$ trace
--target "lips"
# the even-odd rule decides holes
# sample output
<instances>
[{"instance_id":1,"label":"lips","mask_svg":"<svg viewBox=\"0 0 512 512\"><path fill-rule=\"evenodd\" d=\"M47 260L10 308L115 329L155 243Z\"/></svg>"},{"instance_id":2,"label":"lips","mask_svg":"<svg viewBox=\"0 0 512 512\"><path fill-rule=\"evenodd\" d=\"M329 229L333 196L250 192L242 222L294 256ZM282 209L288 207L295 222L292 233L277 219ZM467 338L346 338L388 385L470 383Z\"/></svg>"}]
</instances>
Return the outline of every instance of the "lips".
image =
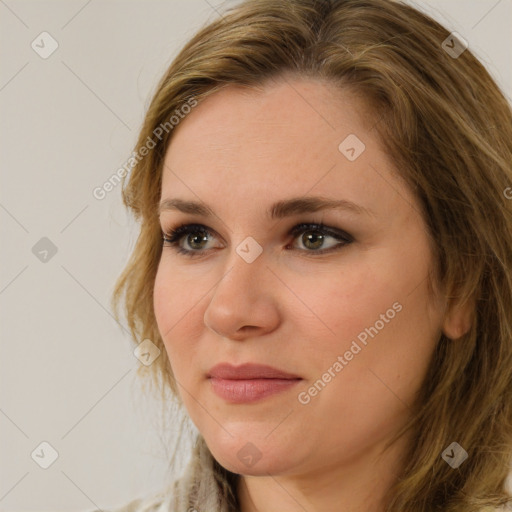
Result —
<instances>
[{"instance_id":1,"label":"lips","mask_svg":"<svg viewBox=\"0 0 512 512\"><path fill-rule=\"evenodd\" d=\"M248 363L240 366L233 366L227 363L222 363L215 366L208 372L207 376L211 384L212 390L220 397L228 402L236 404L255 402L289 389L297 384L302 378L298 376L270 366L257 364Z\"/></svg>"},{"instance_id":2,"label":"lips","mask_svg":"<svg viewBox=\"0 0 512 512\"><path fill-rule=\"evenodd\" d=\"M215 378L233 380L269 379L274 379L289 380L300 379L300 377L275 368L270 366L257 364L247 363L240 366L234 366L227 363L222 363L213 367L207 374L208 378Z\"/></svg>"}]
</instances>

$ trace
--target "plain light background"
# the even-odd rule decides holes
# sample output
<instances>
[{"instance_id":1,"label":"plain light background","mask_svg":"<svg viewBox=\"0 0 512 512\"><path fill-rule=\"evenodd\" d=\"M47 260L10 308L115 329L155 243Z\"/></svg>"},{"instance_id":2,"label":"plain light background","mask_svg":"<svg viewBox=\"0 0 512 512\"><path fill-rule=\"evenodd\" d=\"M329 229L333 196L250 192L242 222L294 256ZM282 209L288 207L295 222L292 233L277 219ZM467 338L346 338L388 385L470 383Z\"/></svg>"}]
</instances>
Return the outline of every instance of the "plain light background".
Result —
<instances>
[{"instance_id":1,"label":"plain light background","mask_svg":"<svg viewBox=\"0 0 512 512\"><path fill-rule=\"evenodd\" d=\"M140 395L136 369L141 364L134 355L130 339L111 317L109 303L114 281L124 265L137 237L137 229L122 207L119 185L102 200L95 199L91 191L102 184L128 159L155 85L181 47L203 24L220 16L216 11L237 3L208 0L98 0L44 1L0 0L0 63L1 151L0 222L1 235L0 302L2 355L0 361L0 510L9 512L48 511L81 511L118 506L140 496L153 493L166 483L166 445L158 431L158 404ZM508 98L512 97L512 0L433 0L413 3L468 40L469 48L483 61ZM48 32L60 45L52 55L43 60L30 45L43 32ZM44 440L58 452L58 459L47 469L42 469L31 456ZM58 251L44 262L35 255L32 248L46 236Z\"/></svg>"}]
</instances>

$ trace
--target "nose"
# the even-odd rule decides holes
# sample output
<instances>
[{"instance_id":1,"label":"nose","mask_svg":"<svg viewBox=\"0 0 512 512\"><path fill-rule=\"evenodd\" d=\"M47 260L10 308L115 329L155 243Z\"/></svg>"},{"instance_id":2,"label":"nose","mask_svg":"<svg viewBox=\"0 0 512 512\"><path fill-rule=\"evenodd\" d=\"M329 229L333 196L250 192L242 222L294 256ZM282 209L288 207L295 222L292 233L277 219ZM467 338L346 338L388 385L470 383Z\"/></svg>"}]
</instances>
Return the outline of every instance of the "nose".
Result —
<instances>
[{"instance_id":1,"label":"nose","mask_svg":"<svg viewBox=\"0 0 512 512\"><path fill-rule=\"evenodd\" d=\"M260 336L271 332L278 327L280 314L277 296L279 281L268 267L264 251L253 262L248 263L233 250L233 257L228 260L228 269L213 290L213 294L205 311L204 318L205 326L224 338L241 341L249 337Z\"/></svg>"}]
</instances>

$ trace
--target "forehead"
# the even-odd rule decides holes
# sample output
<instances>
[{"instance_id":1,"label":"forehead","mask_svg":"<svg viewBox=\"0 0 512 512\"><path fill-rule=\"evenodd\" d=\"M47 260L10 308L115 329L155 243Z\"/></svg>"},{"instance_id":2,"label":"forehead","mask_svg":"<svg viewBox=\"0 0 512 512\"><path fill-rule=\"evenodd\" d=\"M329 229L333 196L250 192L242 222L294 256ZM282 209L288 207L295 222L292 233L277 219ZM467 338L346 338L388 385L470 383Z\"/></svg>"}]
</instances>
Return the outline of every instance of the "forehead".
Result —
<instances>
[{"instance_id":1,"label":"forehead","mask_svg":"<svg viewBox=\"0 0 512 512\"><path fill-rule=\"evenodd\" d=\"M372 131L373 117L362 100L349 91L340 91L322 82L309 80L291 80L268 84L259 90L229 86L209 96L201 103L176 127L164 161L162 195L169 192L192 199L208 201L220 190L228 197L242 201L248 206L258 198L260 209L262 198L281 199L286 196L304 195L313 189L316 194L333 197L340 196L352 201L370 204L377 200L388 209L399 183L390 188L387 197L382 185L392 182L392 166L381 149L376 133ZM347 140L360 145L355 148L360 153L355 160L350 161L340 149Z\"/></svg>"},{"instance_id":2,"label":"forehead","mask_svg":"<svg viewBox=\"0 0 512 512\"><path fill-rule=\"evenodd\" d=\"M368 131L371 120L364 102L349 91L339 91L329 84L306 79L271 82L257 89L230 85L206 98L175 128L168 152L169 159L182 159L184 152L189 163L206 151L223 153L232 158L237 155L225 153L224 149L243 148L246 155L252 152L260 155L263 146L267 146L269 153L274 148L289 150L289 154L311 154L311 149L332 148L333 144L343 132L364 134ZM309 141L307 148L298 142ZM191 152L192 147L197 151Z\"/></svg>"}]
</instances>

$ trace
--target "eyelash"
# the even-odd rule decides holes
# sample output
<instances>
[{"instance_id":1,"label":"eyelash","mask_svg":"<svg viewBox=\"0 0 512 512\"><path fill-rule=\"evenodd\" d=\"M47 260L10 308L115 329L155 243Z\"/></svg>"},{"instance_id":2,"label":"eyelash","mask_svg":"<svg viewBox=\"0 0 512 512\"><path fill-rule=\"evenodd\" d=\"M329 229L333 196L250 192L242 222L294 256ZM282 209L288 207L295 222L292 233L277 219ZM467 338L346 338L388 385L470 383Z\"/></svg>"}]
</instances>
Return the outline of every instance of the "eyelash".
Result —
<instances>
[{"instance_id":1,"label":"eyelash","mask_svg":"<svg viewBox=\"0 0 512 512\"><path fill-rule=\"evenodd\" d=\"M213 233L206 226L199 224L182 224L174 228L163 234L163 243L178 253L191 258L201 256L209 250L187 250L179 246L180 240L186 235L196 233L203 235L212 235ZM319 254L323 254L339 250L353 242L353 238L347 233L328 227L321 223L302 223L295 226L291 229L289 234L295 238L300 234L308 231L317 232L334 238L342 243L328 249L320 250L313 250L297 249L301 252Z\"/></svg>"}]
</instances>

